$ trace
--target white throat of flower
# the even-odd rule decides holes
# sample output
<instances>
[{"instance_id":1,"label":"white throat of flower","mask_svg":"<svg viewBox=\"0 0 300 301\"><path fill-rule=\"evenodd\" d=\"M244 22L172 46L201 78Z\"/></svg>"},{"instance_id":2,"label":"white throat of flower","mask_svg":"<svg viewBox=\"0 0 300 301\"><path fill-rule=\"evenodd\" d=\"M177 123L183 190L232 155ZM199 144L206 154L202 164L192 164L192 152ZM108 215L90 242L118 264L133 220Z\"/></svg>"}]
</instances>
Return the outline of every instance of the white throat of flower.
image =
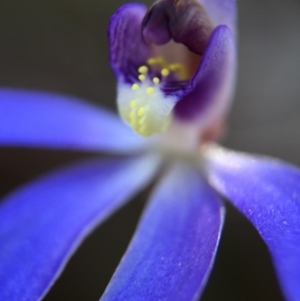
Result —
<instances>
[{"instance_id":1,"label":"white throat of flower","mask_svg":"<svg viewBox=\"0 0 300 301\"><path fill-rule=\"evenodd\" d=\"M159 57L157 58L150 58L147 62L148 67L145 65L138 67L138 80L134 83L131 86L123 82L119 82L118 87L118 95L117 100L119 112L122 118L139 134L145 137L158 133L162 133L166 131L172 119L172 110L177 102L174 96L167 96L162 92L161 87L168 78L170 76L175 74L182 79L185 77L185 69L181 64L177 63L168 65L163 58ZM149 68L155 68L155 76L150 76Z\"/></svg>"}]
</instances>

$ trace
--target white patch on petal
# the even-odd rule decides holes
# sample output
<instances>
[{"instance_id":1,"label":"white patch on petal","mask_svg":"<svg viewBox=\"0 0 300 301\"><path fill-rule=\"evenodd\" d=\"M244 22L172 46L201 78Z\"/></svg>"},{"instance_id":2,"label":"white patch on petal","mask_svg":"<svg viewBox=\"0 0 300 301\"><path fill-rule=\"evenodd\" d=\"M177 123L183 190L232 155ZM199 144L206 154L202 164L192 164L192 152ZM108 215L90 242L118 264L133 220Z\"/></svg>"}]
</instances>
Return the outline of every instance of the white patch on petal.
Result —
<instances>
[{"instance_id":1,"label":"white patch on petal","mask_svg":"<svg viewBox=\"0 0 300 301\"><path fill-rule=\"evenodd\" d=\"M118 84L118 90L117 101L119 113L121 116L136 132L145 137L158 133L164 132L167 128L171 120L172 110L177 100L172 96L166 97L160 89L160 80L157 78L151 79L145 74L140 83L139 81L131 86L128 84L120 82Z\"/></svg>"}]
</instances>

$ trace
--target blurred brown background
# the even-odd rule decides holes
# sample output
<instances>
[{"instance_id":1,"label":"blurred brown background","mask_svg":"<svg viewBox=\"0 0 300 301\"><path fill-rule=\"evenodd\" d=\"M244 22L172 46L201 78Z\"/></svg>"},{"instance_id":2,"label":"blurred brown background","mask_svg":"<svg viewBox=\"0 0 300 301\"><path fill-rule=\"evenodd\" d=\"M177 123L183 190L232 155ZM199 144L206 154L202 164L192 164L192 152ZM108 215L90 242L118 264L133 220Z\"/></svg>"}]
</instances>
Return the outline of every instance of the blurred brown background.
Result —
<instances>
[{"instance_id":1,"label":"blurred brown background","mask_svg":"<svg viewBox=\"0 0 300 301\"><path fill-rule=\"evenodd\" d=\"M106 31L110 15L125 1L117 0L104 1L98 0L0 0L0 86L5 86L47 90L78 96L113 109L115 108L115 82L108 63ZM297 0L239 0L239 72L236 96L229 122L229 131L224 144L229 147L240 150L271 155L291 162L300 166L300 5ZM202 300L209 301L229 300L234 301L267 300L278 301L282 299L266 248L251 225L229 205L226 223L215 267ZM145 195L139 195L136 200L115 215L89 237L72 259L66 270L45 299L47 301L83 300L88 301L98 300L111 276L127 245L137 221L145 199ZM1 148L0 153L0 192L2 196L17 186L50 170L89 156L89 153L6 148Z\"/></svg>"}]
</instances>

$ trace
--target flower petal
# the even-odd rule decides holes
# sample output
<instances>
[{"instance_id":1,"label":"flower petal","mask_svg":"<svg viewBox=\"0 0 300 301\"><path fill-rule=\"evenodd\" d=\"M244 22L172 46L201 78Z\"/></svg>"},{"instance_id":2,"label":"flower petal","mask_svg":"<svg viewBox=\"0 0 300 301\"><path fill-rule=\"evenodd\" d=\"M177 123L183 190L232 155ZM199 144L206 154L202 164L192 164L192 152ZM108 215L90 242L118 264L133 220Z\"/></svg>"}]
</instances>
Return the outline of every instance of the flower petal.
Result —
<instances>
[{"instance_id":1,"label":"flower petal","mask_svg":"<svg viewBox=\"0 0 300 301\"><path fill-rule=\"evenodd\" d=\"M300 300L300 288L299 284L300 274L300 171L294 167L277 160L233 152L221 148L213 147L205 151L208 165L208 172L211 183L217 190L228 198L254 225L266 243L269 249L283 290L289 301L296 301Z\"/></svg>"},{"instance_id":2,"label":"flower petal","mask_svg":"<svg viewBox=\"0 0 300 301\"><path fill-rule=\"evenodd\" d=\"M219 198L203 179L198 172L189 166L175 166L162 181L152 196L151 201L140 222L139 226L129 247L101 300L129 300L133 301L148 300L162 300L182 301L195 300L199 296L206 282L214 260L223 222L224 210Z\"/></svg>"},{"instance_id":3,"label":"flower petal","mask_svg":"<svg viewBox=\"0 0 300 301\"><path fill-rule=\"evenodd\" d=\"M226 25L231 29L233 33L235 33L236 25L237 14L236 1L234 0L198 0L206 9L209 15L216 26L219 25Z\"/></svg>"},{"instance_id":4,"label":"flower petal","mask_svg":"<svg viewBox=\"0 0 300 301\"><path fill-rule=\"evenodd\" d=\"M235 41L231 31L227 26L218 26L213 32L198 69L195 75L191 81L192 90L178 102L175 108L176 116L184 120L197 120L202 124L207 124L215 121L222 117L228 110L234 89L236 66L236 50Z\"/></svg>"},{"instance_id":5,"label":"flower petal","mask_svg":"<svg viewBox=\"0 0 300 301\"><path fill-rule=\"evenodd\" d=\"M112 16L109 27L110 62L118 81L117 86L117 102L120 115L126 123L132 127L136 132L145 137L147 137L155 133L159 133L164 131L169 122L169 116L171 111L175 104L172 97L165 100L162 92L158 89L153 87L153 83L149 78L148 69L145 65L150 57L152 51L151 46L146 44L142 36L141 27L143 18L146 13L146 7L138 4L125 4Z\"/></svg>"},{"instance_id":6,"label":"flower petal","mask_svg":"<svg viewBox=\"0 0 300 301\"><path fill-rule=\"evenodd\" d=\"M137 68L144 64L150 56L150 49L142 37L141 28L142 21L147 9L144 5L129 3L131 4L126 4L119 8L117 12L111 18L108 31L110 51L110 59L111 65L117 77L120 79L131 82L130 79L137 72Z\"/></svg>"},{"instance_id":7,"label":"flower petal","mask_svg":"<svg viewBox=\"0 0 300 301\"><path fill-rule=\"evenodd\" d=\"M152 157L136 159L122 159L107 161L94 160L56 172L28 185L6 197L0 208L0 288L0 300L21 301L29 301L40 300L61 272L67 261L84 238L93 228L119 207L138 190L147 184L157 166L157 161Z\"/></svg>"},{"instance_id":8,"label":"flower petal","mask_svg":"<svg viewBox=\"0 0 300 301\"><path fill-rule=\"evenodd\" d=\"M134 133L129 129L114 115L91 105L86 104L75 98L62 96L54 94L13 89L0 89L0 145L26 146L60 148L66 148L88 150L98 150L120 152L130 151L145 146L146 141Z\"/></svg>"}]
</instances>

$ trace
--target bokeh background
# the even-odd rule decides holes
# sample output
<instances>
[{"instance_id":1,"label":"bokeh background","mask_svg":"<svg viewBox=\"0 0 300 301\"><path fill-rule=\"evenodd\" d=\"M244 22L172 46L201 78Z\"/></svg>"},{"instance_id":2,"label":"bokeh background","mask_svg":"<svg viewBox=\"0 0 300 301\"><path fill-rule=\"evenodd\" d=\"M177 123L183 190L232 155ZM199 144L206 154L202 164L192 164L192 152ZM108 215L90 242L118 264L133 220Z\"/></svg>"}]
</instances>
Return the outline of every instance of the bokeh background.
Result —
<instances>
[{"instance_id":1,"label":"bokeh background","mask_svg":"<svg viewBox=\"0 0 300 301\"><path fill-rule=\"evenodd\" d=\"M0 0L0 86L46 90L80 97L90 102L115 110L115 81L108 62L106 30L110 15L125 1L119 0ZM239 150L276 156L300 166L300 2L296 0L238 0L239 14L239 71L237 91L229 121L229 130L223 145ZM227 217L215 266L202 300L209 301L271 300L276 301L283 300L266 247L250 224L231 206L227 204ZM89 236L71 260L65 271L44 300L49 301L81 300L90 301L98 300L126 248L146 199L146 194L141 194L131 203L121 210ZM93 155L83 152L57 151L30 149L0 148L0 191L1 197L16 187L48 171ZM152 1L142 1L148 4Z\"/></svg>"}]
</instances>

